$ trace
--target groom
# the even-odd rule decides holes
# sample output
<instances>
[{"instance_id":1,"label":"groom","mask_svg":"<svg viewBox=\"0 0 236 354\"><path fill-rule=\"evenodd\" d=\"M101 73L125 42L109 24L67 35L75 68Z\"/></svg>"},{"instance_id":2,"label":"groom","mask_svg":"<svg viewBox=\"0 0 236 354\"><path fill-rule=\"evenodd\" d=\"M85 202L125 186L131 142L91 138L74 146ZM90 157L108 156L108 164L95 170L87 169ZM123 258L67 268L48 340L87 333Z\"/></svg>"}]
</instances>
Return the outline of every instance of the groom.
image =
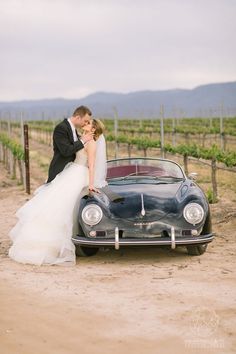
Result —
<instances>
[{"instance_id":1,"label":"groom","mask_svg":"<svg viewBox=\"0 0 236 354\"><path fill-rule=\"evenodd\" d=\"M81 128L88 124L91 118L92 113L88 107L84 106L80 106L73 113L72 117L65 119L55 127L53 134L53 145L54 155L49 167L48 179L46 183L51 182L56 176L56 175L62 171L67 163L75 160L76 152L84 148L84 144L93 139L93 134L91 133L84 134L80 137L77 132L76 128Z\"/></svg>"}]
</instances>

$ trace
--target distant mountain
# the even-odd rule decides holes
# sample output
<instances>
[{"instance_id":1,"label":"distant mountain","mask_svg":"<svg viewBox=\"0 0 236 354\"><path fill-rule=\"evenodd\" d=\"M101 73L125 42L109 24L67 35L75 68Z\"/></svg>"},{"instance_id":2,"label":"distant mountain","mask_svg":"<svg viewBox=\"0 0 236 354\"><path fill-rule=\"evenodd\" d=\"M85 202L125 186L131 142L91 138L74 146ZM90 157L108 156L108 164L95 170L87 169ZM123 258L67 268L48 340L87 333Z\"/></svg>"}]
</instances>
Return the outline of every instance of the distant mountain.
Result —
<instances>
[{"instance_id":1,"label":"distant mountain","mask_svg":"<svg viewBox=\"0 0 236 354\"><path fill-rule=\"evenodd\" d=\"M60 98L52 99L30 100L7 102L0 102L0 107L1 117L6 117L19 118L21 110L26 119L36 119L49 118L54 119L69 116L76 107L83 104L89 106L96 117L113 117L116 109L119 118L129 117L127 118L148 118L159 117L160 105L164 105L165 117L172 117L173 115L177 117L189 117L218 115L223 104L224 114L229 116L236 115L236 82L231 82L227 83L220 83L204 85L191 89L176 89L160 91L142 91L127 93L98 92L87 96L81 99L66 99Z\"/></svg>"}]
</instances>

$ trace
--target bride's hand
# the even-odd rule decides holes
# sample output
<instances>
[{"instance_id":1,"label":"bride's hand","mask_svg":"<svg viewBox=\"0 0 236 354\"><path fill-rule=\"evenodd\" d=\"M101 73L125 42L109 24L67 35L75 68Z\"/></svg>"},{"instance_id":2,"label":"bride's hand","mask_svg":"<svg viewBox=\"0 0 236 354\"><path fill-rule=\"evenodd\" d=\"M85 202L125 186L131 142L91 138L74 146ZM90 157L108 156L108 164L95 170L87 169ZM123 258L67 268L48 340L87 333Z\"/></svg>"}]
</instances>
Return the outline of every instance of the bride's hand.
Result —
<instances>
[{"instance_id":1,"label":"bride's hand","mask_svg":"<svg viewBox=\"0 0 236 354\"><path fill-rule=\"evenodd\" d=\"M100 191L92 185L90 185L89 188L89 192L101 193L100 192Z\"/></svg>"}]
</instances>

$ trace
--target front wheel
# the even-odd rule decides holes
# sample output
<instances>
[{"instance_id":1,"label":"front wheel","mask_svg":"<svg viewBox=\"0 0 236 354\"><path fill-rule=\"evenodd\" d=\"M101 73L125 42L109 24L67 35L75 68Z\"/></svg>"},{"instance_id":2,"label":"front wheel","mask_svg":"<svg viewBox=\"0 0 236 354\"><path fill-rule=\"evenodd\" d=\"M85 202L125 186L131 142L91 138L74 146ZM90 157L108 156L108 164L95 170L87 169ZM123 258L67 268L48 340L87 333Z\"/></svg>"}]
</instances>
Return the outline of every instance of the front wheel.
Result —
<instances>
[{"instance_id":1,"label":"front wheel","mask_svg":"<svg viewBox=\"0 0 236 354\"><path fill-rule=\"evenodd\" d=\"M99 248L97 247L87 247L78 245L74 246L76 247L76 256L88 257L93 256L98 252Z\"/></svg>"},{"instance_id":2,"label":"front wheel","mask_svg":"<svg viewBox=\"0 0 236 354\"><path fill-rule=\"evenodd\" d=\"M207 244L205 243L206 244L192 245L188 245L186 246L188 254L190 255L197 256L201 255L205 252L207 248Z\"/></svg>"}]
</instances>

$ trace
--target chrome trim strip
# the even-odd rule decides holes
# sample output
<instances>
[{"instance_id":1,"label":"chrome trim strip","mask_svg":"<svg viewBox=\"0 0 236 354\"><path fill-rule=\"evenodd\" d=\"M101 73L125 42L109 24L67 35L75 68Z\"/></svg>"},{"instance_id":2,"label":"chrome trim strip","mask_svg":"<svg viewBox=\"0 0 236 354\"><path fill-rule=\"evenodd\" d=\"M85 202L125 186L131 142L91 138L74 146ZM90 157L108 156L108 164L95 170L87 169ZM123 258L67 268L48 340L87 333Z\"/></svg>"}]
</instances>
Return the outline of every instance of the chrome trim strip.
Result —
<instances>
[{"instance_id":1,"label":"chrome trim strip","mask_svg":"<svg viewBox=\"0 0 236 354\"><path fill-rule=\"evenodd\" d=\"M142 192L141 194L141 202L142 206L141 215L144 216L145 216L146 212L144 206L144 197Z\"/></svg>"}]
</instances>

